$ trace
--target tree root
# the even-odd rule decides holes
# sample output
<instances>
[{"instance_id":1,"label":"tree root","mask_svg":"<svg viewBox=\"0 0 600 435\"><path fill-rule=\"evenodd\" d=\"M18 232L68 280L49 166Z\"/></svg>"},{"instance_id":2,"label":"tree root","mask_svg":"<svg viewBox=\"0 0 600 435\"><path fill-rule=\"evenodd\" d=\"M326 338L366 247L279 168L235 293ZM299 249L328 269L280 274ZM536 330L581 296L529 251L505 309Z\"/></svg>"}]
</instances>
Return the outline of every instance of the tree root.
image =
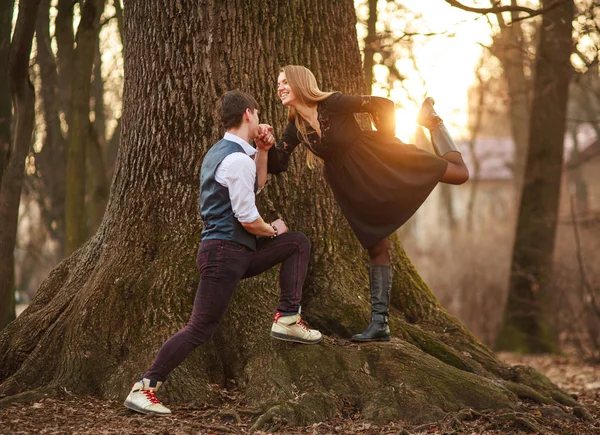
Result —
<instances>
[{"instance_id":1,"label":"tree root","mask_svg":"<svg viewBox=\"0 0 600 435\"><path fill-rule=\"evenodd\" d=\"M580 406L570 395L564 392L557 386L553 383L547 377L530 367L519 365L511 367L511 377L510 381L523 385L531 387L534 390L544 396L560 404L571 407L575 407Z\"/></svg>"},{"instance_id":2,"label":"tree root","mask_svg":"<svg viewBox=\"0 0 600 435\"><path fill-rule=\"evenodd\" d=\"M253 433L258 430L262 430L271 432L277 430L282 426L288 424L289 421L293 421L294 415L294 408L289 404L282 405L277 405L272 407L262 414L250 428L248 433Z\"/></svg>"},{"instance_id":3,"label":"tree root","mask_svg":"<svg viewBox=\"0 0 600 435\"><path fill-rule=\"evenodd\" d=\"M223 425L209 424L200 423L195 425L200 428L224 433L232 433L236 434L241 433L237 430Z\"/></svg>"},{"instance_id":4,"label":"tree root","mask_svg":"<svg viewBox=\"0 0 600 435\"><path fill-rule=\"evenodd\" d=\"M535 390L527 385L515 383L510 381L504 381L503 383L506 388L515 394L522 399L529 399L534 401L537 403L548 405L557 403L555 401L539 393Z\"/></svg>"},{"instance_id":5,"label":"tree root","mask_svg":"<svg viewBox=\"0 0 600 435\"><path fill-rule=\"evenodd\" d=\"M592 421L593 419L592 415L590 413L585 407L581 406L577 406L573 408L573 415L576 417L585 421Z\"/></svg>"},{"instance_id":6,"label":"tree root","mask_svg":"<svg viewBox=\"0 0 600 435\"><path fill-rule=\"evenodd\" d=\"M5 397L0 400L0 410L10 405L17 403L30 403L51 397L64 397L68 392L65 390L58 387L44 387L33 390L25 391L21 393Z\"/></svg>"},{"instance_id":7,"label":"tree root","mask_svg":"<svg viewBox=\"0 0 600 435\"><path fill-rule=\"evenodd\" d=\"M544 429L542 428L534 418L526 414L520 413L510 413L497 416L498 420L513 422L524 430L528 432L535 433L545 433Z\"/></svg>"}]
</instances>

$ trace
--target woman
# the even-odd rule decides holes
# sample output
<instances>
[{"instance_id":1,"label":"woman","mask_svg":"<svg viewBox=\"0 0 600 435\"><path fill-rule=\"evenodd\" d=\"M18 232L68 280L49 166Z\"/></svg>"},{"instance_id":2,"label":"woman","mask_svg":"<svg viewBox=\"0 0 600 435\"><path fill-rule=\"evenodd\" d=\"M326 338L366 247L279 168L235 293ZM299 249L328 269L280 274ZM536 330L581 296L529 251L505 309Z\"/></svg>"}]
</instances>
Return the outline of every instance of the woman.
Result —
<instances>
[{"instance_id":1,"label":"woman","mask_svg":"<svg viewBox=\"0 0 600 435\"><path fill-rule=\"evenodd\" d=\"M269 172L278 173L287 169L289 157L298 144L303 143L311 152L307 154L307 164L313 168L317 156L323 160L326 178L343 213L363 247L368 250L370 261L370 282L372 313L371 323L365 331L352 337L353 341L386 341L390 339L388 316L392 279L388 237L407 221L423 202L438 182L461 184L467 181L469 174L462 158L439 117L433 111L431 98L424 102L418 122L430 129L437 156L406 144L395 137L395 115L393 102L381 97L345 95L341 93L320 91L313 73L303 66L289 65L282 68L278 78L278 95L284 105L288 107L288 124L278 144L269 152ZM354 113L369 113L378 131L363 131L354 117Z\"/></svg>"}]
</instances>

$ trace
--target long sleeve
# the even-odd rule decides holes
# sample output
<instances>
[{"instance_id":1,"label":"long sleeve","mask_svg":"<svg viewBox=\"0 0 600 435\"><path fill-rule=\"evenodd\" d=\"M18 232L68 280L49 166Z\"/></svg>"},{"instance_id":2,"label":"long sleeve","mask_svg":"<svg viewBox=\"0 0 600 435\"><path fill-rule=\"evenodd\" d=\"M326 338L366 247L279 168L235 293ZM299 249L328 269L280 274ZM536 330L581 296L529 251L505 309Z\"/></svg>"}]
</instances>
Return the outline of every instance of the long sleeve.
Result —
<instances>
[{"instance_id":1,"label":"long sleeve","mask_svg":"<svg viewBox=\"0 0 600 435\"><path fill-rule=\"evenodd\" d=\"M356 96L339 93L335 93L326 99L327 109L332 112L347 113L369 113L377 130L387 135L395 136L395 108L394 103L390 100L385 98L373 96Z\"/></svg>"},{"instance_id":2,"label":"long sleeve","mask_svg":"<svg viewBox=\"0 0 600 435\"><path fill-rule=\"evenodd\" d=\"M285 129L279 142L274 146L270 148L268 155L268 168L267 166L268 173L274 174L278 174L287 170L291 154L300 142L297 129L293 122L289 122Z\"/></svg>"}]
</instances>

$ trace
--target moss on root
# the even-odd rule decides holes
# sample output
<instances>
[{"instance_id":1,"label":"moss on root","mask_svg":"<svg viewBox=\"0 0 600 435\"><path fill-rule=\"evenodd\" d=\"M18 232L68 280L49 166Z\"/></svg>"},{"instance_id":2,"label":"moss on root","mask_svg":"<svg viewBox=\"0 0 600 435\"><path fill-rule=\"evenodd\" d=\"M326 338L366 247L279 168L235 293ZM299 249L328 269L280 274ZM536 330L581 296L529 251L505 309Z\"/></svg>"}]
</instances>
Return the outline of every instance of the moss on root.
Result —
<instances>
[{"instance_id":1,"label":"moss on root","mask_svg":"<svg viewBox=\"0 0 600 435\"><path fill-rule=\"evenodd\" d=\"M481 410L514 408L517 397L501 384L474 374L453 367L423 352L411 344L395 339L388 343L372 343L364 345L346 344L338 345L339 341L327 339L322 345L306 346L275 342L268 344L268 352L254 357L246 369L247 380L246 399L252 403L259 402L271 419L275 410L287 410L285 418L289 419L289 406L293 406L296 423L309 424L343 411L344 404L351 403L368 419L378 423L385 423L395 420L402 420L411 423L434 421L447 412L468 408ZM274 408L283 403L287 405L283 408Z\"/></svg>"}]
</instances>

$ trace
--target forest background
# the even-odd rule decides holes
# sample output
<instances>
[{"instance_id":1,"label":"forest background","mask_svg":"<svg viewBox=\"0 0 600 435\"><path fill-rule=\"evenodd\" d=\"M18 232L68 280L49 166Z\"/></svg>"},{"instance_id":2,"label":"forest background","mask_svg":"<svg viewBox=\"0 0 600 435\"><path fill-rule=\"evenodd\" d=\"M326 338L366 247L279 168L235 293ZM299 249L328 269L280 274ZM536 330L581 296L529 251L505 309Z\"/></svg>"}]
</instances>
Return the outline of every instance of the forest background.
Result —
<instances>
[{"instance_id":1,"label":"forest background","mask_svg":"<svg viewBox=\"0 0 600 435\"><path fill-rule=\"evenodd\" d=\"M600 246L600 144L599 7L593 0L542 2L478 2L468 5L453 1L421 2L355 1L357 41L361 49L366 92L390 97L397 103L398 137L429 150L428 138L413 122L422 98L430 94L471 168L472 180L459 188L440 185L414 217L399 232L399 239L415 267L445 309L458 318L482 342L493 348L526 352L566 352L596 363L600 358L600 269L595 259ZM123 5L118 1L77 2L44 0L37 2L4 2L2 9L2 74L0 148L2 156L2 235L0 282L2 325L8 324L29 302L53 269L96 235L105 215L121 141L124 74ZM17 33L17 10L35 5L36 20L29 22L31 54L27 51L27 32ZM548 105L535 90L549 70L557 99ZM561 12L557 22L571 24L561 35L544 35L543 19L553 20ZM86 6L102 12L86 22ZM20 154L26 171L18 171ZM29 117L32 140L26 135ZM573 10L563 11L566 3L572 3ZM268 120L277 126L281 119Z\"/></svg>"}]
</instances>

